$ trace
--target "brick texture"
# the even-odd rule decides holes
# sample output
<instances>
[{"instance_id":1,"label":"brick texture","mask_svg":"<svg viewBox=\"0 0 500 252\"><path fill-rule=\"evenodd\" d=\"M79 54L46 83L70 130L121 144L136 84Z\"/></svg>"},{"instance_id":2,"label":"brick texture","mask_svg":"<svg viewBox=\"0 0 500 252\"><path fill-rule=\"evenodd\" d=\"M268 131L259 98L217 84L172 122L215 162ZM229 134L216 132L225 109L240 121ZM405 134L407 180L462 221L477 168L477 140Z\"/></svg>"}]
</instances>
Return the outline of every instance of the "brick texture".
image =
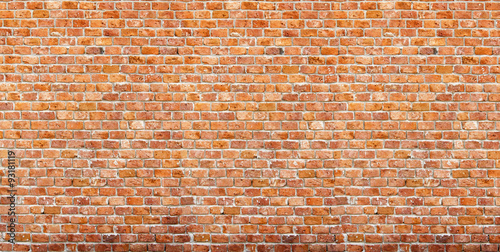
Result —
<instances>
[{"instance_id":1,"label":"brick texture","mask_svg":"<svg viewBox=\"0 0 500 252\"><path fill-rule=\"evenodd\" d=\"M8 150L15 150L18 161L18 208L17 243L0 242L1 251L347 251L498 251L500 242L500 67L500 1L190 1L13 1L0 1L0 147L4 168ZM2 223L7 223L7 201L2 200ZM7 194L6 169L2 169L3 195ZM0 229L5 239L5 224Z\"/></svg>"}]
</instances>

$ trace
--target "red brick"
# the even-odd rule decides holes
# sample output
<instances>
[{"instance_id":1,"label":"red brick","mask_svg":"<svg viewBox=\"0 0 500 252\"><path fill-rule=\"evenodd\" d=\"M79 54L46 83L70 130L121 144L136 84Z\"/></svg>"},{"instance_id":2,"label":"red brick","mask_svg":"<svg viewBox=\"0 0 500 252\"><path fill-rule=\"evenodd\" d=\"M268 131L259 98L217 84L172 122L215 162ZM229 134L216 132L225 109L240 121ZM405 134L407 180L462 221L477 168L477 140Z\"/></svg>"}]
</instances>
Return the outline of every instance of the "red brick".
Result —
<instances>
[{"instance_id":1,"label":"red brick","mask_svg":"<svg viewBox=\"0 0 500 252\"><path fill-rule=\"evenodd\" d=\"M68 1L57 2L13 1L1 5L0 68L0 134L2 158L12 148L18 155L18 192L23 198L19 211L17 240L24 243L2 245L2 250L64 251L390 251L497 251L496 202L500 160L497 104L500 100L498 82L500 46L494 20L500 17L500 4L484 1L454 2L274 1L212 2L203 0L158 2Z\"/></svg>"}]
</instances>

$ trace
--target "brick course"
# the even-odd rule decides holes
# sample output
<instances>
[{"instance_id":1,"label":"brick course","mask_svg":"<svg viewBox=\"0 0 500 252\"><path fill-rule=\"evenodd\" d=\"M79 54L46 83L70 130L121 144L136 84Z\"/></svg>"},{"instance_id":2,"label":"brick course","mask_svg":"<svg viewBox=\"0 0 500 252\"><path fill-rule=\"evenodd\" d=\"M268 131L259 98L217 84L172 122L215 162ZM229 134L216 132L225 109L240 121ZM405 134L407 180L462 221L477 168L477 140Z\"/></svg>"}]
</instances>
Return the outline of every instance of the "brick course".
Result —
<instances>
[{"instance_id":1,"label":"brick course","mask_svg":"<svg viewBox=\"0 0 500 252\"><path fill-rule=\"evenodd\" d=\"M0 152L5 167L8 150L15 150L19 168L17 245L0 242L1 251L432 251L498 251L500 240L500 148L500 64L500 2L496 1L190 1L13 1L0 2ZM3 224L7 222L6 204L1 211ZM5 195L7 182L5 171L2 175ZM0 230L5 239L4 224Z\"/></svg>"}]
</instances>

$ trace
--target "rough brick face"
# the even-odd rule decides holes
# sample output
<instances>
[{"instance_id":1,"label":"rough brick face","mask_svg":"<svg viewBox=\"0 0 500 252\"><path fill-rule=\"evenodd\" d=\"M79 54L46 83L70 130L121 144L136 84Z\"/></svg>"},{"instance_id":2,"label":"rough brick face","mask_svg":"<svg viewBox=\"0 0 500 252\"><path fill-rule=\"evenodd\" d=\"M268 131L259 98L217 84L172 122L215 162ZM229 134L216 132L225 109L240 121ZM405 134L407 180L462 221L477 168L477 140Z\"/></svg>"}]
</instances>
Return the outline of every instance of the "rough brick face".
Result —
<instances>
[{"instance_id":1,"label":"rough brick face","mask_svg":"<svg viewBox=\"0 0 500 252\"><path fill-rule=\"evenodd\" d=\"M498 251L500 242L500 111L500 1L490 1L232 1L13 1L0 2L0 147L4 168L8 150L14 150L18 159L17 243L0 242L1 251L405 251ZM1 223L7 223L7 202L2 198ZM6 168L2 170L3 194L7 194ZM4 224L0 232L6 238Z\"/></svg>"}]
</instances>

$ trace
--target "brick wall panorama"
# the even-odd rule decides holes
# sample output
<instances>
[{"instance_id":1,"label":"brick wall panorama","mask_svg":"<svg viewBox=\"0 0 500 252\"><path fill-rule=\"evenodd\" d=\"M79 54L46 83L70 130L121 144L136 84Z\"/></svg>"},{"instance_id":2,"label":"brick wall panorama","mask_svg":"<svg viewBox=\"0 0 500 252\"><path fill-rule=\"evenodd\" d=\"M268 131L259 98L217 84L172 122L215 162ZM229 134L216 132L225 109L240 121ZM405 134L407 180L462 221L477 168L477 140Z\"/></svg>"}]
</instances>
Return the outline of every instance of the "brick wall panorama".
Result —
<instances>
[{"instance_id":1,"label":"brick wall panorama","mask_svg":"<svg viewBox=\"0 0 500 252\"><path fill-rule=\"evenodd\" d=\"M13 1L0 1L0 150L2 161L1 251L380 251L498 251L500 242L500 83L500 1L474 1L190 1ZM15 150L17 161L17 244L7 242L7 150Z\"/></svg>"}]
</instances>

